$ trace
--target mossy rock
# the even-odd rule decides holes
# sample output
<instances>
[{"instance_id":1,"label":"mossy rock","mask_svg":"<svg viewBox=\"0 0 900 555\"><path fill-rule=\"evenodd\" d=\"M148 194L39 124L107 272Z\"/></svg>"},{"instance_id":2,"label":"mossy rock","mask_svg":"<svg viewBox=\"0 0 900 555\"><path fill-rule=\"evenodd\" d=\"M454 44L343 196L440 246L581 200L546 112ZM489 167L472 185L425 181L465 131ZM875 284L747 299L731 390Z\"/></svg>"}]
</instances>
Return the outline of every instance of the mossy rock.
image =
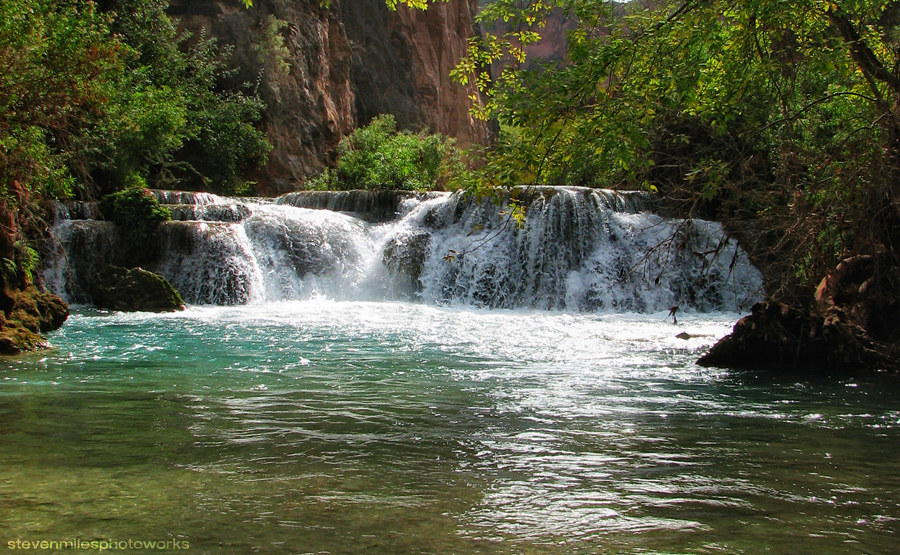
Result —
<instances>
[{"instance_id":1,"label":"mossy rock","mask_svg":"<svg viewBox=\"0 0 900 555\"><path fill-rule=\"evenodd\" d=\"M98 308L120 311L172 312L184 309L184 303L180 295L164 277L139 268L128 269L116 266L108 266L98 274L91 288L92 300Z\"/></svg>"},{"instance_id":2,"label":"mossy rock","mask_svg":"<svg viewBox=\"0 0 900 555\"><path fill-rule=\"evenodd\" d=\"M13 355L42 348L46 346L46 340L38 333L29 329L11 317L7 318L0 311L0 355Z\"/></svg>"},{"instance_id":3,"label":"mossy rock","mask_svg":"<svg viewBox=\"0 0 900 555\"><path fill-rule=\"evenodd\" d=\"M17 354L46 347L46 339L39 334L57 329L65 322L69 313L67 304L54 294L37 289L34 285L13 276L0 276L0 343L0 354L7 355Z\"/></svg>"},{"instance_id":4,"label":"mossy rock","mask_svg":"<svg viewBox=\"0 0 900 555\"><path fill-rule=\"evenodd\" d=\"M57 296L48 292L36 291L33 296L37 308L40 315L39 326L41 332L48 332L60 328L67 319L69 314L68 305L61 299Z\"/></svg>"}]
</instances>

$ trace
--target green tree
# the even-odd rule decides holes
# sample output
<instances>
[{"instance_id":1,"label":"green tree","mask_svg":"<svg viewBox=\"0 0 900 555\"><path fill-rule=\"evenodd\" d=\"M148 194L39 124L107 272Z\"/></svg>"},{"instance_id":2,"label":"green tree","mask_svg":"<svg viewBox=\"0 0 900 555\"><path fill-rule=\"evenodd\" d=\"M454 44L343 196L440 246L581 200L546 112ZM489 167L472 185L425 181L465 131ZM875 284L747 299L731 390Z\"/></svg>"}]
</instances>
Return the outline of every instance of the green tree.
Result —
<instances>
[{"instance_id":1,"label":"green tree","mask_svg":"<svg viewBox=\"0 0 900 555\"><path fill-rule=\"evenodd\" d=\"M0 256L23 270L34 263L29 246L43 230L42 199L95 198L139 183L155 187L204 188L228 193L246 190L245 176L253 166L264 163L271 146L256 126L264 107L256 96L245 90L224 90L220 87L229 50L202 36L195 39L177 32L174 24L165 14L167 3L161 0L6 0L0 4L0 229Z\"/></svg>"},{"instance_id":2,"label":"green tree","mask_svg":"<svg viewBox=\"0 0 900 555\"><path fill-rule=\"evenodd\" d=\"M469 55L453 74L460 81L475 80L487 98L473 108L477 116L498 118L505 129L501 144L488 159L496 183L570 183L656 189L691 213L727 219L756 219L772 238L771 261L780 268L775 294L808 297L812 286L844 256L886 250L895 254L900 240L900 204L898 200L900 80L900 5L893 2L786 2L778 0L660 2L649 8L590 0L523 1L496 0L483 7L481 21L505 21L503 34L472 39ZM565 61L523 64L526 47L539 39L542 24L555 8L574 21ZM503 70L491 81L477 70L498 62Z\"/></svg>"},{"instance_id":3,"label":"green tree","mask_svg":"<svg viewBox=\"0 0 900 555\"><path fill-rule=\"evenodd\" d=\"M178 35L172 21L165 15L166 2L159 0L108 0L98 3L82 0L55 2L36 0L11 0L0 5L0 189L7 206L28 206L27 199L43 197L65 198L79 191L89 195L116 191L137 177L156 187L178 185L232 192L242 185L244 176L252 166L264 163L271 146L254 126L265 108L257 98L242 91L222 91L219 84L228 50L218 48L215 41L201 37L188 47L188 35Z\"/></svg>"},{"instance_id":4,"label":"green tree","mask_svg":"<svg viewBox=\"0 0 900 555\"><path fill-rule=\"evenodd\" d=\"M14 204L33 195L64 197L71 194L75 176L83 168L80 150L83 132L91 123L93 113L102 110L107 100L105 83L121 73L122 45L108 34L107 20L91 3L9 0L0 5L0 136L0 195L8 202Z\"/></svg>"},{"instance_id":5,"label":"green tree","mask_svg":"<svg viewBox=\"0 0 900 555\"><path fill-rule=\"evenodd\" d=\"M168 2L164 0L104 0L103 9L113 15L112 30L129 49L123 82L116 83L109 115L97 128L97 163L94 175L104 192L120 189L134 174L145 179L150 186L161 188L175 187L212 190L225 193L244 192L244 175L253 167L264 164L271 147L263 133L254 127L261 117L264 106L258 98L243 91L225 91L218 86L221 78L229 75L224 66L231 49L219 47L214 39L178 34L174 24L165 13Z\"/></svg>"},{"instance_id":6,"label":"green tree","mask_svg":"<svg viewBox=\"0 0 900 555\"><path fill-rule=\"evenodd\" d=\"M40 198L68 198L88 176L88 159L85 138L97 116L103 112L108 99L106 83L121 75L123 46L108 33L108 19L97 11L93 4L80 2L55 2L35 0L10 0L0 3L0 257L25 270L33 265L33 251L29 249L28 231L40 229Z\"/></svg>"},{"instance_id":7,"label":"green tree","mask_svg":"<svg viewBox=\"0 0 900 555\"><path fill-rule=\"evenodd\" d=\"M427 190L463 187L468 173L461 159L461 154L451 141L438 134L415 134L407 131L397 132L394 116L382 115L374 119L369 125L356 130L340 141L335 169L327 171L308 185L312 188L325 189L370 189Z\"/></svg>"},{"instance_id":8,"label":"green tree","mask_svg":"<svg viewBox=\"0 0 900 555\"><path fill-rule=\"evenodd\" d=\"M159 224L172 218L168 208L160 205L153 194L145 188L141 187L142 183L136 182L133 186L118 192L104 196L98 203L99 209L104 218L117 224L121 230L126 230L125 236L137 251L148 248L154 237L154 233Z\"/></svg>"}]
</instances>

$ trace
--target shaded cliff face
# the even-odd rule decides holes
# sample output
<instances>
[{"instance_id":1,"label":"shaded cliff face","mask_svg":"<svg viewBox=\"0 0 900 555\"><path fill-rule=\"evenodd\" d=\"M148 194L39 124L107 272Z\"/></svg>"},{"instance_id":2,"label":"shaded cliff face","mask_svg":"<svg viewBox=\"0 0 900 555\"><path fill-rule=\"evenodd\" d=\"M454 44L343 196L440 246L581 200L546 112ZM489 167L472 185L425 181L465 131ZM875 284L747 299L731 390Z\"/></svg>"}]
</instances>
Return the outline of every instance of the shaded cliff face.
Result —
<instances>
[{"instance_id":1,"label":"shaded cliff face","mask_svg":"<svg viewBox=\"0 0 900 555\"><path fill-rule=\"evenodd\" d=\"M350 49L337 11L322 9L316 1L257 0L249 11L235 0L173 0L168 11L180 20L180 26L199 35L201 30L218 39L220 45L233 45L234 49L228 64L237 70L230 85L259 82L259 92L267 107L262 126L274 146L267 165L254 177L263 193L277 193L297 188L302 177L320 172L335 144L356 126L350 82ZM268 23L271 14L288 25L277 31L289 53L285 61L291 66L288 73L279 70L275 55L266 54Z\"/></svg>"},{"instance_id":2,"label":"shaded cliff face","mask_svg":"<svg viewBox=\"0 0 900 555\"><path fill-rule=\"evenodd\" d=\"M274 147L266 167L253 176L261 193L274 194L300 189L304 178L319 173L332 158L339 139L382 112L394 115L401 128L417 130L425 128L459 138L460 145L488 142L488 126L468 116L468 90L451 83L448 74L465 51L467 38L474 33L472 18L478 0L454 0L436 5L424 13L401 8L392 13L381 0L332 0L327 10L316 0L256 0L249 10L236 0L171 0L169 13L180 20L180 26L198 35L203 28L221 44L235 46L229 64L237 70L230 85L259 82L259 93L268 106L262 125ZM271 15L287 24L275 30L287 48L282 60L291 66L288 73L278 69L278 56L273 55Z\"/></svg>"},{"instance_id":3,"label":"shaded cliff face","mask_svg":"<svg viewBox=\"0 0 900 555\"><path fill-rule=\"evenodd\" d=\"M478 4L477 0L457 0L433 4L424 12L400 6L396 12L389 11L383 0L343 0L340 10L352 51L351 78L355 96L355 104L359 125L366 124L377 115L387 113L394 115L400 128L416 130L427 129L457 138L461 147L489 142L490 134L487 124L470 116L468 95L475 91L474 86L464 87L452 82L448 74L467 52L467 39L477 32L473 20Z\"/></svg>"}]
</instances>

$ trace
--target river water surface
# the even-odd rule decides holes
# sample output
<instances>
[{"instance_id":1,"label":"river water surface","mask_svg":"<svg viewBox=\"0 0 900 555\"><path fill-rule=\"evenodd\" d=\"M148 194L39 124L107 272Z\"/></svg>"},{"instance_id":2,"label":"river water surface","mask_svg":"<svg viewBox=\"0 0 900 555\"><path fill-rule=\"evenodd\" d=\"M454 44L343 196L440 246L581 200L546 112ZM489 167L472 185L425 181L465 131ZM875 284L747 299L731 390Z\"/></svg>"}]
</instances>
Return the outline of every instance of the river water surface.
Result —
<instances>
[{"instance_id":1,"label":"river water surface","mask_svg":"<svg viewBox=\"0 0 900 555\"><path fill-rule=\"evenodd\" d=\"M195 307L174 315L77 313L51 338L52 352L0 360L0 541L83 541L176 540L196 553L469 554L692 553L895 554L900 541L900 392L897 381L881 377L813 379L770 371L740 372L700 368L692 361L735 323L737 314L686 315L675 325L661 313L638 315L464 309L395 302L341 302L313 300L227 307Z\"/></svg>"}]
</instances>

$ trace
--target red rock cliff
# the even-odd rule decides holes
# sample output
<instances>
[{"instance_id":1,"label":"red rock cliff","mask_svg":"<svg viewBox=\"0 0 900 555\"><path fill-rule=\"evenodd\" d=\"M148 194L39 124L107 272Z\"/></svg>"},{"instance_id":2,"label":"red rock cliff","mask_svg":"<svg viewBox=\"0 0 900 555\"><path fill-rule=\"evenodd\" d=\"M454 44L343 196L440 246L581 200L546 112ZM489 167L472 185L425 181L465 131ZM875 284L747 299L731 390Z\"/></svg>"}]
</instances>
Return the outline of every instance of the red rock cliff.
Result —
<instances>
[{"instance_id":1,"label":"red rock cliff","mask_svg":"<svg viewBox=\"0 0 900 555\"><path fill-rule=\"evenodd\" d=\"M417 12L402 7L395 12L388 10L383 0L331 0L329 8L323 8L318 0L256 0L249 10L236 0L171 0L170 14L180 19L181 26L198 34L202 28L221 43L235 46L230 62L237 70L233 84L259 82L259 93L267 105L263 126L274 146L268 165L256 177L262 191L273 194L301 188L303 178L316 174L332 159L339 139L382 112L394 115L400 127L414 130L427 129L456 137L462 146L489 141L488 126L468 116L468 90L450 82L449 73L466 50L467 39L475 32L472 19L478 0L453 0L433 5L427 12ZM271 14L288 25L278 30L288 51L284 59L290 66L290 72L279 71L275 55L264 55Z\"/></svg>"},{"instance_id":2,"label":"red rock cliff","mask_svg":"<svg viewBox=\"0 0 900 555\"><path fill-rule=\"evenodd\" d=\"M468 38L476 32L473 21L478 2L474 0L452 0L446 3L436 3L424 12L401 7L395 12L388 10L382 0L344 1L341 5L341 14L353 53L351 77L355 95L355 104L359 123L364 124L380 113L393 113L401 127L417 130L426 128L457 138L461 146L488 142L489 131L485 123L471 118L468 112L469 105L468 96L474 89L461 87L450 80L449 74L466 52Z\"/></svg>"}]
</instances>

